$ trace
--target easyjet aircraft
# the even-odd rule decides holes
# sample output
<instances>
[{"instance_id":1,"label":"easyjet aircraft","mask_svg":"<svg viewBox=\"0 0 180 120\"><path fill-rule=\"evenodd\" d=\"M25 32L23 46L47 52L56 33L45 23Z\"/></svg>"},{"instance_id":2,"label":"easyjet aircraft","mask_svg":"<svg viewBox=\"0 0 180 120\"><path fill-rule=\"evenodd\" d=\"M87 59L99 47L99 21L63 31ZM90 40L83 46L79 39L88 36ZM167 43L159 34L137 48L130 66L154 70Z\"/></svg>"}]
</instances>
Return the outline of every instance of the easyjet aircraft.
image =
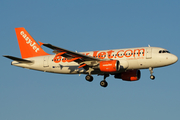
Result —
<instances>
[{"instance_id":1,"label":"easyjet aircraft","mask_svg":"<svg viewBox=\"0 0 180 120\"><path fill-rule=\"evenodd\" d=\"M17 38L19 45L22 58L15 57L6 55L4 57L14 60L11 64L15 66L41 71L54 73L67 74L87 74L85 79L90 82L93 80L93 74L102 75L105 77L100 83L101 87L105 87L109 84L106 81L106 77L113 74L115 78L120 79L127 81L135 81L140 79L141 74L139 69L149 69L151 75L150 77L152 80L156 78L153 74L153 69L159 67L168 66L178 61L178 57L172 54L167 50L163 48L155 47L146 47L134 48L122 49L104 50L85 52L75 52L49 44L46 44L39 42L39 45L24 28L15 28ZM51 55L45 52L41 47L41 44L53 50L55 54Z\"/></svg>"}]
</instances>

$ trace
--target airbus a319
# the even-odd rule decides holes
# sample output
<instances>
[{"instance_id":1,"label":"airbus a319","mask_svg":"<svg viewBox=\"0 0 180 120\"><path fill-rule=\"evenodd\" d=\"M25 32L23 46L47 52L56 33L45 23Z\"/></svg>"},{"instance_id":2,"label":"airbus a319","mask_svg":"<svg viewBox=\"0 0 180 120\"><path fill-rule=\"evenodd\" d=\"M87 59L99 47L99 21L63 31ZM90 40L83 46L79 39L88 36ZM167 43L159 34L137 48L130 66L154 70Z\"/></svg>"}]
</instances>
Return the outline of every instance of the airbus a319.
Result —
<instances>
[{"instance_id":1,"label":"airbus a319","mask_svg":"<svg viewBox=\"0 0 180 120\"><path fill-rule=\"evenodd\" d=\"M153 74L153 70L154 68L167 66L177 62L178 61L178 57L172 54L167 50L163 48L157 47L144 47L134 48L122 49L104 50L84 52L75 52L59 47L49 44L45 44L41 42L37 43L24 28L15 28L17 38L19 45L22 58L19 58L7 55L3 56L13 60L11 64L15 66L41 71L54 73L67 74L87 74L85 78L89 82L93 81L93 75L103 75L104 79L99 83L103 87L107 87L108 83L107 84L106 78L113 74L115 78L120 79L127 81L136 81L140 79L141 75L140 69L149 69L150 73L150 77L153 81L156 78ZM41 44L42 45L49 48L53 50L53 55L47 53L41 48Z\"/></svg>"}]
</instances>

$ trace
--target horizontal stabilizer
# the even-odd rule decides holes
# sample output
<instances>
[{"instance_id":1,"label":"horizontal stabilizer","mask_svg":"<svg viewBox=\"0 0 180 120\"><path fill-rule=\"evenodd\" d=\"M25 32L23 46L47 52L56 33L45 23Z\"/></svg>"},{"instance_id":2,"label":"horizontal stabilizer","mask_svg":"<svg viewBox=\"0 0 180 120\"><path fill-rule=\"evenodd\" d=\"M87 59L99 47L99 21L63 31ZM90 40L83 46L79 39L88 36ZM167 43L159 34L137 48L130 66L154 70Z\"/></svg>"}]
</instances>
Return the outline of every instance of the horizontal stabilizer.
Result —
<instances>
[{"instance_id":1,"label":"horizontal stabilizer","mask_svg":"<svg viewBox=\"0 0 180 120\"><path fill-rule=\"evenodd\" d=\"M6 55L2 55L5 57L18 62L23 63L32 63L32 61L19 58L11 56Z\"/></svg>"}]
</instances>

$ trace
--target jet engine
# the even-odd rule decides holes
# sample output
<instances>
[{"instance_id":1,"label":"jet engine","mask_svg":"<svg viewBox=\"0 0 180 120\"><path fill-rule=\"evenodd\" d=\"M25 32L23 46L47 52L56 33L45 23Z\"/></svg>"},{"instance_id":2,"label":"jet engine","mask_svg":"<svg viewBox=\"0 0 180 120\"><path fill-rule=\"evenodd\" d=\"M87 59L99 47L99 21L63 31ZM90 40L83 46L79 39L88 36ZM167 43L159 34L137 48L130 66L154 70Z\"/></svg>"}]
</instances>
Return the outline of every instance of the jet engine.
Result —
<instances>
[{"instance_id":1,"label":"jet engine","mask_svg":"<svg viewBox=\"0 0 180 120\"><path fill-rule=\"evenodd\" d=\"M128 70L128 71L117 74L116 73L114 77L117 78L127 81L135 81L140 79L141 75L141 74L140 70Z\"/></svg>"},{"instance_id":2,"label":"jet engine","mask_svg":"<svg viewBox=\"0 0 180 120\"><path fill-rule=\"evenodd\" d=\"M100 61L99 66L100 71L105 72L115 72L120 70L120 62L117 60L110 60L108 61Z\"/></svg>"}]
</instances>

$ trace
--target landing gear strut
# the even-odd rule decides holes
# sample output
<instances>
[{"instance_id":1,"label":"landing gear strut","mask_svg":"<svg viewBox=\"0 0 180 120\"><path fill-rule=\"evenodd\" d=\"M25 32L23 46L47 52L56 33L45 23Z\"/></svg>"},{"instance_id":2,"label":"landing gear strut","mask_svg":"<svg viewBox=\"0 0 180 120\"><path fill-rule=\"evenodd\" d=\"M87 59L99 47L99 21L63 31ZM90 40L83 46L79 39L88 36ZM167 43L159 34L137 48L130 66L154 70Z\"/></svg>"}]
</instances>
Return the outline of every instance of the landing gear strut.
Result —
<instances>
[{"instance_id":1,"label":"landing gear strut","mask_svg":"<svg viewBox=\"0 0 180 120\"><path fill-rule=\"evenodd\" d=\"M150 75L151 73L150 79L154 80L155 78L155 76L151 74L153 74L153 68L151 67L149 67Z\"/></svg>"},{"instance_id":2,"label":"landing gear strut","mask_svg":"<svg viewBox=\"0 0 180 120\"><path fill-rule=\"evenodd\" d=\"M93 76L91 76L91 71L93 71L93 69L91 68L89 68L88 73L89 73L85 78L87 81L92 82L93 80Z\"/></svg>"},{"instance_id":3,"label":"landing gear strut","mask_svg":"<svg viewBox=\"0 0 180 120\"><path fill-rule=\"evenodd\" d=\"M101 81L100 84L102 87L107 87L108 84L105 79L107 78L105 77L109 77L109 74L104 74L104 80Z\"/></svg>"}]
</instances>

